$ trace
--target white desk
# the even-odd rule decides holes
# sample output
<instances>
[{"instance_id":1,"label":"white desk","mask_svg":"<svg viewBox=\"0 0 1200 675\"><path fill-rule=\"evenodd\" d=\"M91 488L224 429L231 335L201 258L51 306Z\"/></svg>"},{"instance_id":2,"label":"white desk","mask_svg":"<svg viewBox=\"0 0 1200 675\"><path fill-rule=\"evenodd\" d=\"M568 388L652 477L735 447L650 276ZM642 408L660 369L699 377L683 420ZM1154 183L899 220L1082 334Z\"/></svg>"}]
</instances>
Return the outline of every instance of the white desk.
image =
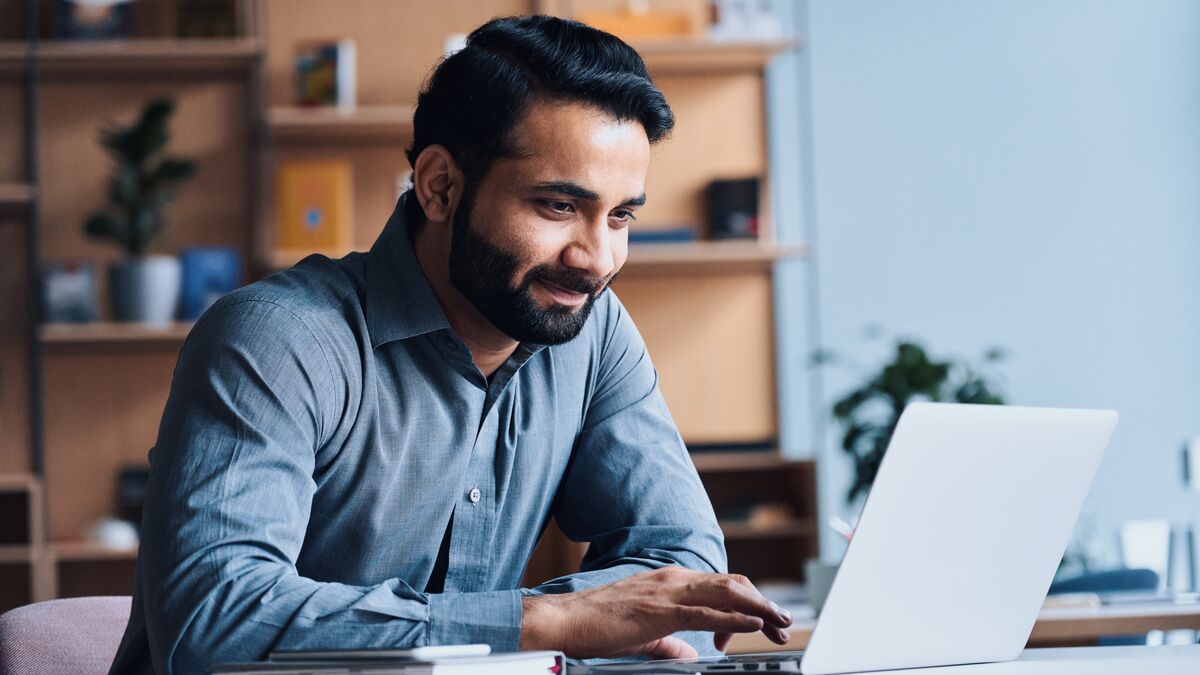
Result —
<instances>
[{"instance_id":1,"label":"white desk","mask_svg":"<svg viewBox=\"0 0 1200 675\"><path fill-rule=\"evenodd\" d=\"M1200 674L1200 645L1155 647L1082 647L1026 650L1017 660L1011 662L905 670L886 671L886 675L1195 675Z\"/></svg>"},{"instance_id":2,"label":"white desk","mask_svg":"<svg viewBox=\"0 0 1200 675\"><path fill-rule=\"evenodd\" d=\"M1035 647L1094 644L1100 637L1144 633L1153 630L1200 629L1200 603L1177 605L1162 603L1147 603L1081 608L1046 608L1042 610L1033 629L1028 646ZM775 645L760 633L735 634L728 651L734 653L792 650L801 650L806 647L815 624L810 607L794 607L795 623L790 631L791 637L787 645ZM1195 675L1200 675L1200 668L1196 668Z\"/></svg>"}]
</instances>

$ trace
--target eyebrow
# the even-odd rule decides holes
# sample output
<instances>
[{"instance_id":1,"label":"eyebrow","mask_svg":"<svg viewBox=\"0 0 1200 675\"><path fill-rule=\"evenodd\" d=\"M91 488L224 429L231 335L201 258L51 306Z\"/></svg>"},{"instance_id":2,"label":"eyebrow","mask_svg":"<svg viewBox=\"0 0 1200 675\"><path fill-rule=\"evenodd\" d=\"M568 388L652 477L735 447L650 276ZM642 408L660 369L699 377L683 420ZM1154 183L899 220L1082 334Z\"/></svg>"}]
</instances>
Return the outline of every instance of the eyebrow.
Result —
<instances>
[{"instance_id":1,"label":"eyebrow","mask_svg":"<svg viewBox=\"0 0 1200 675\"><path fill-rule=\"evenodd\" d=\"M567 181L551 181L535 184L534 189L538 191L558 193L594 202L600 200L600 194L577 184ZM625 206L640 206L646 204L646 193L626 199L621 204Z\"/></svg>"}]
</instances>

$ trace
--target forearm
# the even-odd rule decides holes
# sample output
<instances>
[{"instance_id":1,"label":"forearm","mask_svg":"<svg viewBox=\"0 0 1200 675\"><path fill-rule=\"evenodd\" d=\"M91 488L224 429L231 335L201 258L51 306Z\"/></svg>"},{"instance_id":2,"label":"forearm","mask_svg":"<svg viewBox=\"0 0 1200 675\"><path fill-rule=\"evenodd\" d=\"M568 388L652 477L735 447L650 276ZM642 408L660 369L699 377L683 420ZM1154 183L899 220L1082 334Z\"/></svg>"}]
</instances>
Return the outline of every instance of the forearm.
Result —
<instances>
[{"instance_id":1,"label":"forearm","mask_svg":"<svg viewBox=\"0 0 1200 675\"><path fill-rule=\"evenodd\" d=\"M205 590L194 582L172 592L164 588L157 589L171 600L159 604L160 610L148 618L156 660L177 673L204 672L214 663L262 659L271 650L346 648L402 648L438 644L487 643L496 651L512 651L518 648L522 615L519 591L435 595L419 593L395 578L371 587L319 582L300 576L283 565L263 563Z\"/></svg>"}]
</instances>

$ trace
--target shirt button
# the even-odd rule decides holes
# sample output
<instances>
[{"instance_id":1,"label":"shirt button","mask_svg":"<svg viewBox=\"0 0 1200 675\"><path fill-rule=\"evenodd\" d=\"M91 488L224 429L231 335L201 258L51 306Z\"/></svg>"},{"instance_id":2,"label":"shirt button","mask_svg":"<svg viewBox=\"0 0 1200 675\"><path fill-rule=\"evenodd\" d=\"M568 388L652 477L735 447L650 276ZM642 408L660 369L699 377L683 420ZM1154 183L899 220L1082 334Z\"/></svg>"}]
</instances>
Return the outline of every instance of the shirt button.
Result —
<instances>
[{"instance_id":1,"label":"shirt button","mask_svg":"<svg viewBox=\"0 0 1200 675\"><path fill-rule=\"evenodd\" d=\"M481 498L481 491L476 487L470 490L468 494L469 500L473 503L478 503Z\"/></svg>"}]
</instances>

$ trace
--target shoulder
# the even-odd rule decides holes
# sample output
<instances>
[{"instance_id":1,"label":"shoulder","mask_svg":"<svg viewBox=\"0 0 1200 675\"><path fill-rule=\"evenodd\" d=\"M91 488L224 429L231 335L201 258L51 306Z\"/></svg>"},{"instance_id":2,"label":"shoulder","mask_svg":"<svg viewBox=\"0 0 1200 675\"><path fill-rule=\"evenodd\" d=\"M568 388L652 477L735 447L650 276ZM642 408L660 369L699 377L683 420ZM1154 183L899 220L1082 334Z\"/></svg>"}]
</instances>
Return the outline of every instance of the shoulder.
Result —
<instances>
[{"instance_id":1,"label":"shoulder","mask_svg":"<svg viewBox=\"0 0 1200 675\"><path fill-rule=\"evenodd\" d=\"M330 260L320 256L311 256L294 267L238 289L222 297L198 321L189 340L195 338L209 344L236 345L258 351L279 350L285 353L319 353L326 362L332 361L335 353L347 347L354 349L358 342L355 327L361 323L361 280L352 262Z\"/></svg>"}]
</instances>

